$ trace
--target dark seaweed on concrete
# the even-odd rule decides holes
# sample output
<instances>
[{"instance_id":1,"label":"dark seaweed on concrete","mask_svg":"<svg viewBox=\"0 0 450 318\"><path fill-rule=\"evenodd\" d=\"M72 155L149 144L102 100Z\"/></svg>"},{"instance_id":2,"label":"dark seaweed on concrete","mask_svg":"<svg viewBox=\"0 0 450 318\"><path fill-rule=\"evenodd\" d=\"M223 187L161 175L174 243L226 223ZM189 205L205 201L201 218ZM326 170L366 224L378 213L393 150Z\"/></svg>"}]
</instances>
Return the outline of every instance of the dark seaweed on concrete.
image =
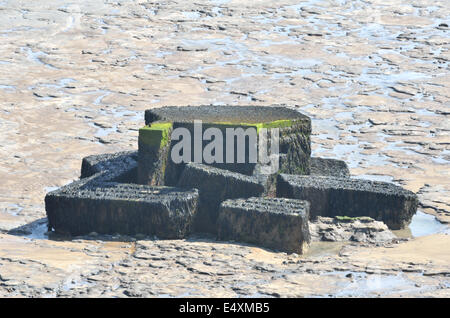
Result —
<instances>
[{"instance_id":1,"label":"dark seaweed on concrete","mask_svg":"<svg viewBox=\"0 0 450 318\"><path fill-rule=\"evenodd\" d=\"M350 177L350 173L349 169L347 165L344 161L340 160L316 157L312 157L310 161L311 165L310 166L310 174L313 175L323 176L346 177Z\"/></svg>"},{"instance_id":2,"label":"dark seaweed on concrete","mask_svg":"<svg viewBox=\"0 0 450 318\"><path fill-rule=\"evenodd\" d=\"M193 163L187 163L178 183L178 187L189 187L199 189L199 210L195 219L195 230L199 232L216 233L218 228L216 224L219 211L220 203L226 199L237 198L246 198L254 196L261 196L265 191L265 180L255 177L245 175L201 164Z\"/></svg>"},{"instance_id":3,"label":"dark seaweed on concrete","mask_svg":"<svg viewBox=\"0 0 450 318\"><path fill-rule=\"evenodd\" d=\"M217 106L208 105L204 106L169 106L151 109L145 111L145 120L146 126L156 121L167 122L191 123L195 120L201 120L205 123L233 123L237 124L242 123L253 123L270 122L280 120L301 120L310 123L310 118L301 113L294 108L290 108L285 106L269 106L265 107L255 106Z\"/></svg>"},{"instance_id":4,"label":"dark seaweed on concrete","mask_svg":"<svg viewBox=\"0 0 450 318\"><path fill-rule=\"evenodd\" d=\"M308 200L311 204L310 216L314 219L318 216L347 216L351 217L364 216L368 216L385 223L391 229L400 229L405 227L411 220L416 211L418 203L418 199L416 194L403 188L390 183L358 179L318 176L307 176L280 174L277 181L277 196L281 197L294 198L302 200Z\"/></svg>"},{"instance_id":5,"label":"dark seaweed on concrete","mask_svg":"<svg viewBox=\"0 0 450 318\"><path fill-rule=\"evenodd\" d=\"M45 201L49 225L57 232L73 235L81 235L93 232L104 234L110 234L117 233L131 235L139 234L154 235L160 238L184 238L190 231L191 222L197 210L198 191L194 189L188 189L169 187L158 187L121 182L136 182L132 178L135 172L137 165L135 152L127 152L86 157L83 161L82 170L83 178L46 195Z\"/></svg>"},{"instance_id":6,"label":"dark seaweed on concrete","mask_svg":"<svg viewBox=\"0 0 450 318\"><path fill-rule=\"evenodd\" d=\"M310 236L308 223L310 203L306 201L292 199L278 198L257 198L253 197L248 199L238 199L225 201L221 204L218 222L218 238L221 240L234 240L254 244L284 252L301 254L304 253L310 241Z\"/></svg>"}]
</instances>

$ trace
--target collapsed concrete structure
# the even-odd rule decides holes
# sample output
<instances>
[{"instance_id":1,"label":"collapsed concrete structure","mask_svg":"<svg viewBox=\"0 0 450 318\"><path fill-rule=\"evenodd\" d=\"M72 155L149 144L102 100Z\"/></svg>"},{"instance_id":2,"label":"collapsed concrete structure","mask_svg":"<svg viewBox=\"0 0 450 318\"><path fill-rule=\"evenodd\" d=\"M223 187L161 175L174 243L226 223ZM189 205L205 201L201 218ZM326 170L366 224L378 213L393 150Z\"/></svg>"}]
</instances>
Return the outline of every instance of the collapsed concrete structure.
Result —
<instances>
[{"instance_id":1,"label":"collapsed concrete structure","mask_svg":"<svg viewBox=\"0 0 450 318\"><path fill-rule=\"evenodd\" d=\"M392 184L351 178L348 168L344 161L321 158L311 158L311 119L292 108L277 106L267 107L245 106L189 106L185 107L164 107L145 111L146 126L139 130L138 151L91 156L82 159L81 179L48 194L45 199L49 227L57 232L73 235L81 235L95 232L104 234L153 235L165 239L176 239L183 238L192 233L212 233L219 239L250 243L287 252L304 253L310 241L308 222L320 216L368 216L386 223L390 229L404 228L417 210L418 200L415 194ZM174 162L170 155L176 143L171 139L173 130L179 127L187 129L191 135L202 134L211 127L224 131L228 128L279 128L279 170L272 174L261 173L261 163L249 162L250 142L246 144L244 163L210 163L191 156L191 162ZM197 137L192 139L191 146L204 148L208 145L203 141L199 144ZM194 124L201 119L203 126L199 132ZM226 137L222 145L225 153Z\"/></svg>"}]
</instances>

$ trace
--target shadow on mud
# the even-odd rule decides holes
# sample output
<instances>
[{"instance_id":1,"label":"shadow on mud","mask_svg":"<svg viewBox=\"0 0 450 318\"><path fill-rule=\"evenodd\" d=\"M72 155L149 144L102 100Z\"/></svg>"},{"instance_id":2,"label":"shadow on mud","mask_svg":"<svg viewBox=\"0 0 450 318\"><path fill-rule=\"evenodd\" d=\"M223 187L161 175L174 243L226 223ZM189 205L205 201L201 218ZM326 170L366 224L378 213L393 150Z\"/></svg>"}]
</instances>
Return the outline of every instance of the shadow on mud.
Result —
<instances>
[{"instance_id":1,"label":"shadow on mud","mask_svg":"<svg viewBox=\"0 0 450 318\"><path fill-rule=\"evenodd\" d=\"M21 226L10 230L7 234L38 240L45 239L57 241L75 241L79 240L123 242L133 242L141 240L156 241L161 239L155 236L148 236L139 234L132 236L116 234L112 235L92 233L80 236L72 236L60 234L53 231L48 231L48 225L47 218L41 218ZM392 231L398 238L412 238L441 233L446 233L450 232L450 228L445 224L440 223L435 217L418 210L408 227L402 230ZM311 242L310 248L302 257L315 256L324 256L338 254L339 250L348 242ZM230 244L246 247L257 247L269 252L277 252L270 249L262 248L255 245L231 241L218 241L215 236L210 234L193 234L183 240L187 242Z\"/></svg>"},{"instance_id":2,"label":"shadow on mud","mask_svg":"<svg viewBox=\"0 0 450 318\"><path fill-rule=\"evenodd\" d=\"M6 233L12 235L19 236L31 239L42 240L65 241L76 241L80 240L93 241L118 242L133 242L141 240L148 241L167 241L169 240L159 238L155 236L151 236L138 234L133 236L117 234L112 235L106 234L91 233L87 235L75 236L65 235L52 231L48 231L48 223L47 218L41 218L11 230ZM249 247L257 247L270 252L275 252L272 250L259 247L255 245L231 241L218 241L215 236L211 234L193 234L182 240L188 242L228 244Z\"/></svg>"}]
</instances>

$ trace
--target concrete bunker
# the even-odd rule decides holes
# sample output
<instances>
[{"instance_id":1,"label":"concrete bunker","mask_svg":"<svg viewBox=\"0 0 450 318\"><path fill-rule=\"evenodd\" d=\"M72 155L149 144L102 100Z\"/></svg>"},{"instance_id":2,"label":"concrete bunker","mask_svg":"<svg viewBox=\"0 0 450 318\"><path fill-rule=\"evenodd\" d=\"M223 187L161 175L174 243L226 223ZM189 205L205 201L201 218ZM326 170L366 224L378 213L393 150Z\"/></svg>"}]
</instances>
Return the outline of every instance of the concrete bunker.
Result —
<instances>
[{"instance_id":1,"label":"concrete bunker","mask_svg":"<svg viewBox=\"0 0 450 318\"><path fill-rule=\"evenodd\" d=\"M180 239L194 233L210 233L220 239L240 241L291 253L304 253L310 241L308 222L319 216L369 216L378 221L384 221L392 230L407 226L417 208L417 197L414 193L388 183L376 183L350 178L349 170L344 161L311 157L311 120L296 109L282 106L200 106L172 107L168 106L145 111L145 126L139 130L138 151L90 156L82 160L81 179L47 194L45 200L49 227L56 232L73 235L84 235L94 231L101 234L154 235L163 239ZM193 136L196 132L194 124L198 120L202 121L202 136L206 129L213 127L223 131L227 128L277 128L279 132L279 170L273 174L262 173L261 163L210 163L203 160L199 162L177 163L172 160L170 154L176 142L171 139L173 129L180 127L187 129ZM203 148L208 144L203 141L196 145L194 138L191 145ZM246 161L249 152L246 144Z\"/></svg>"}]
</instances>

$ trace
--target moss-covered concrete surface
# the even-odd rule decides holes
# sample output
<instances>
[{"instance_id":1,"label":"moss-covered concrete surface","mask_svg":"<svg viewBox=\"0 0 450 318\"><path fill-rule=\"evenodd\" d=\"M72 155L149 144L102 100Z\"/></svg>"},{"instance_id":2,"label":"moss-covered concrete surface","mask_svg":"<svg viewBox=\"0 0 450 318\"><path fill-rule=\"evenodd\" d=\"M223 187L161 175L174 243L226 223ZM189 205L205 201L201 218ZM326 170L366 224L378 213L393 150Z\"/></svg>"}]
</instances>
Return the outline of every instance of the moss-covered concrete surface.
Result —
<instances>
[{"instance_id":1,"label":"moss-covered concrete surface","mask_svg":"<svg viewBox=\"0 0 450 318\"><path fill-rule=\"evenodd\" d=\"M154 123L143 127L139 129L139 143L152 147L156 147L161 148L165 147L170 141L170 134L172 127L172 123Z\"/></svg>"},{"instance_id":2,"label":"moss-covered concrete surface","mask_svg":"<svg viewBox=\"0 0 450 318\"><path fill-rule=\"evenodd\" d=\"M170 152L170 138L173 126L173 123L169 122L160 122L147 125L139 129L138 146L138 162L141 162L138 166L138 172L136 181L142 184L157 185L162 185L166 184L165 180L166 170L168 164Z\"/></svg>"}]
</instances>

